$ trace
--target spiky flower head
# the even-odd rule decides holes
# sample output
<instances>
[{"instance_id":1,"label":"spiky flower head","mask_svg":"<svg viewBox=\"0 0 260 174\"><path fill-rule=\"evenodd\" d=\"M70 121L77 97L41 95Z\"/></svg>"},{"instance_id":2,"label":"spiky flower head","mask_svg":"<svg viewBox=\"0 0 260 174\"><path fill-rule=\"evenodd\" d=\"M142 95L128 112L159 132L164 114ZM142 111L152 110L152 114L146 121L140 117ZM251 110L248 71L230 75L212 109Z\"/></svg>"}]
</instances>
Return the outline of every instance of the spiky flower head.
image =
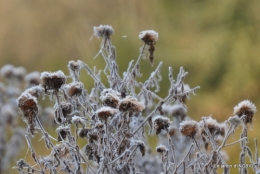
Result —
<instances>
[{"instance_id":1,"label":"spiky flower head","mask_svg":"<svg viewBox=\"0 0 260 174\"><path fill-rule=\"evenodd\" d=\"M84 89L84 87L83 83L79 82L73 82L71 83L66 85L66 90L69 97L77 96L81 95Z\"/></svg>"},{"instance_id":2,"label":"spiky flower head","mask_svg":"<svg viewBox=\"0 0 260 174\"><path fill-rule=\"evenodd\" d=\"M61 71L56 71L58 72L52 72L54 73L49 72L45 72L41 73L40 79L41 77L41 83L43 87L46 90L44 91L51 90L58 90L61 86L65 84L66 80L66 78L65 74Z\"/></svg>"},{"instance_id":3,"label":"spiky flower head","mask_svg":"<svg viewBox=\"0 0 260 174\"><path fill-rule=\"evenodd\" d=\"M169 128L171 121L170 123L170 119L164 116L159 115L152 118L152 120L153 126L156 131L156 134L159 134L161 131L162 130L168 131L168 126Z\"/></svg>"},{"instance_id":4,"label":"spiky flower head","mask_svg":"<svg viewBox=\"0 0 260 174\"><path fill-rule=\"evenodd\" d=\"M141 102L139 102L134 98L130 96L126 96L126 98L122 99L119 104L119 110L122 112L129 112L129 116L131 116L135 113L138 113L144 110L145 108L144 104Z\"/></svg>"},{"instance_id":5,"label":"spiky flower head","mask_svg":"<svg viewBox=\"0 0 260 174\"><path fill-rule=\"evenodd\" d=\"M179 126L179 129L182 134L189 137L194 137L195 135L198 131L198 123L196 121L190 120L187 121L187 120L183 121L182 121Z\"/></svg>"},{"instance_id":6,"label":"spiky flower head","mask_svg":"<svg viewBox=\"0 0 260 174\"><path fill-rule=\"evenodd\" d=\"M105 120L109 117L111 117L115 114L116 114L118 110L116 109L114 109L110 107L103 107L99 109L96 111L96 115L100 118L98 119Z\"/></svg>"},{"instance_id":7,"label":"spiky flower head","mask_svg":"<svg viewBox=\"0 0 260 174\"><path fill-rule=\"evenodd\" d=\"M114 28L113 30L112 26L106 25L101 25L97 27L95 27L93 28L94 32L94 36L98 37L109 38L114 32Z\"/></svg>"},{"instance_id":8,"label":"spiky flower head","mask_svg":"<svg viewBox=\"0 0 260 174\"><path fill-rule=\"evenodd\" d=\"M249 100L245 100L241 102L236 106L234 108L234 114L240 117L242 117L244 114L246 117L245 123L250 123L250 124L252 123L252 119L257 110L255 105L250 101Z\"/></svg>"},{"instance_id":9,"label":"spiky flower head","mask_svg":"<svg viewBox=\"0 0 260 174\"><path fill-rule=\"evenodd\" d=\"M156 31L152 30L147 30L140 32L139 37L141 40L145 42L145 44L150 45L154 45L158 39L158 33Z\"/></svg>"},{"instance_id":10,"label":"spiky flower head","mask_svg":"<svg viewBox=\"0 0 260 174\"><path fill-rule=\"evenodd\" d=\"M111 89L106 89L102 91L101 94L100 98L103 103L103 105L112 107L113 108L117 108L118 105L120 101L119 95L120 97L120 93Z\"/></svg>"},{"instance_id":11,"label":"spiky flower head","mask_svg":"<svg viewBox=\"0 0 260 174\"><path fill-rule=\"evenodd\" d=\"M165 148L167 147L163 145L160 145L156 147L156 151L159 153L163 153L169 149Z\"/></svg>"}]
</instances>

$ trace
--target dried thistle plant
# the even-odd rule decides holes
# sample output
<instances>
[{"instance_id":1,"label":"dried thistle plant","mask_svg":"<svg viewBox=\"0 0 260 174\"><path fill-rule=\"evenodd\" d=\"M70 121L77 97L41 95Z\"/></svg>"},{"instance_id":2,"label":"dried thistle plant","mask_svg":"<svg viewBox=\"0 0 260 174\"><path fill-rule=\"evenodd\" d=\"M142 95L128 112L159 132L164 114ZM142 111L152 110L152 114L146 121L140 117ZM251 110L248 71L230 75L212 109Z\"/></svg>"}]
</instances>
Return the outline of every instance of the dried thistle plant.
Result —
<instances>
[{"instance_id":1,"label":"dried thistle plant","mask_svg":"<svg viewBox=\"0 0 260 174\"><path fill-rule=\"evenodd\" d=\"M140 33L139 38L145 43L136 61L132 60L123 75L119 74L116 56L115 48L112 44L112 37L114 30L110 25L101 25L94 28L94 36L102 39L100 49L96 57L100 55L104 58L106 65L104 71L109 85L105 86L100 77L101 71L93 70L82 61L69 61L68 66L70 75L66 76L62 71L52 72L43 72L40 77L35 75L27 78L30 85L41 80L38 86L27 89L17 100L17 104L21 112L23 120L27 123L28 127L25 137L32 157L35 163L31 164L23 159L19 160L14 168L20 173L47 173L54 174L58 173L81 174L85 173L100 174L131 174L144 173L155 174L162 173L166 174L191 173L216 173L219 165L228 164L223 156L223 149L227 146L234 145L240 141L242 150L240 156L241 164L245 163L245 159L247 155L255 166L254 171L258 171L258 152L254 157L248 145L247 123L252 123L253 115L257 112L254 104L246 100L235 107L234 112L235 116L228 118L225 123L219 123L211 117L202 117L202 120L196 121L187 116L187 98L200 87L191 88L183 82L188 73L181 67L176 78L174 78L173 71L170 66L168 76L170 83L168 94L164 99L156 94L160 88L159 82L161 78L160 71L162 67L161 61L145 82L139 82L141 57L145 57L146 50L148 50L150 62L154 64L154 47L158 39L158 33L152 30L147 30ZM41 96L47 96L52 101L55 112L51 118L56 124L56 136L49 135L42 123L39 111L39 102ZM41 153L36 151L30 137L36 134L36 130L41 132L46 148L52 150L47 157L43 157ZM151 147L148 142L145 129L146 125L150 125L150 130L155 129L160 144L156 148L157 153L161 156L161 160L157 159L155 154L151 153ZM79 78L82 70L86 70L95 83L90 93L84 89L84 85ZM243 128L240 140L227 144L229 138L240 124ZM6 78L14 77L13 67L9 65L1 70L1 74ZM84 146L80 146L78 140L81 138L85 140ZM229 168L225 166L223 173L230 173ZM72 83L66 84L67 78L72 78ZM246 173L249 171L240 169L240 173ZM256 151L258 150L256 141Z\"/></svg>"}]
</instances>

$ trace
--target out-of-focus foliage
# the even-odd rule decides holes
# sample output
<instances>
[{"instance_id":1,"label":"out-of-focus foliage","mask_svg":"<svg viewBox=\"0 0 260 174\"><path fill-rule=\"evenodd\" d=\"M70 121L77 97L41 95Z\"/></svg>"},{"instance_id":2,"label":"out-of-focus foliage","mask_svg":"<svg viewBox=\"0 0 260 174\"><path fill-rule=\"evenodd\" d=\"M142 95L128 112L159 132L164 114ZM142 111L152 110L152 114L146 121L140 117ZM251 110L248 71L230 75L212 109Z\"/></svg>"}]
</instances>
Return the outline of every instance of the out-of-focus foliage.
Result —
<instances>
[{"instance_id":1,"label":"out-of-focus foliage","mask_svg":"<svg viewBox=\"0 0 260 174\"><path fill-rule=\"evenodd\" d=\"M120 70L126 70L128 60L136 59L139 52L140 42L138 35L141 30L154 29L159 33L159 39L156 46L154 67L146 63L140 67L145 79L151 71L160 61L164 62L162 74L167 75L168 64L172 66L176 74L181 65L191 74L186 80L191 86L200 85L202 89L198 90L198 95L188 102L189 114L192 118L199 120L199 116L212 115L220 121L227 119L222 117L233 114L233 106L238 102L245 99L250 99L259 107L260 86L259 82L260 72L260 61L259 56L260 38L259 34L260 28L260 17L259 13L260 1L256 0L249 1L231 0L208 1L204 0L164 1L134 0L130 1L112 0L103 1L99 0L78 1L60 0L55 1L11 0L6 1L0 0L0 67L8 63L17 66L24 66L29 72L36 71L51 71L59 69L66 71L67 61L80 59L87 62L89 66L104 67L103 60L99 57L93 60L99 47L100 40L94 38L90 41L93 31L93 27L102 24L112 25L116 34L112 39L115 46L119 46L117 52L117 56ZM250 137L260 138L257 134L258 119L257 114L253 122L254 130L249 133ZM89 90L93 83L86 74L82 74L82 81ZM162 83L160 94L165 95L169 85L165 76ZM237 155L236 149L230 149L231 153Z\"/></svg>"}]
</instances>

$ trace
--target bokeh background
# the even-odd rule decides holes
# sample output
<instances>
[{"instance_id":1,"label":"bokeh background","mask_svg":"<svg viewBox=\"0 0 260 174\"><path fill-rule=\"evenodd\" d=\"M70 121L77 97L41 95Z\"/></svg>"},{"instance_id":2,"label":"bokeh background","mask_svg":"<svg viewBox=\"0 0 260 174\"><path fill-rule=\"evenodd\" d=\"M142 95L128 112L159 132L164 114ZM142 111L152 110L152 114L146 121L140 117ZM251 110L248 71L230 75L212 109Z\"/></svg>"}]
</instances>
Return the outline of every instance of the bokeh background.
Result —
<instances>
[{"instance_id":1,"label":"bokeh background","mask_svg":"<svg viewBox=\"0 0 260 174\"><path fill-rule=\"evenodd\" d=\"M68 75L67 65L69 60L84 60L90 67L97 66L98 70L104 68L103 58L92 59L98 51L101 40L96 38L91 39L93 32L93 27L102 24L112 25L115 31L112 40L117 49L117 59L121 73L126 69L130 60L137 59L142 42L138 38L139 31L153 29L159 33L159 39L156 45L154 65L152 68L148 60L142 60L141 69L143 76L140 81L148 78L150 73L160 61L164 62L162 72L163 78L159 95L166 96L169 84L167 79L168 66L172 66L176 75L181 65L189 74L185 81L192 87L198 86L202 87L187 103L189 116L196 120L200 120L201 116L207 116L211 115L220 122L225 120L233 114L233 107L244 99L249 99L260 109L260 86L259 82L260 72L260 32L260 1L256 0L247 1L237 0L220 0L216 1L200 0L170 0L166 1L146 0L133 0L129 1L117 0L79 0L75 1L67 0L47 0L43 1L25 0L0 0L0 67L6 64L25 67L27 72L38 71L53 71L62 70ZM254 149L253 137L260 140L259 129L259 112L253 119L253 129L248 131L250 139L249 146ZM226 149L230 157L229 164L238 163L240 148L238 144ZM93 83L84 71L81 76L86 88L91 90ZM238 136L234 135L231 140L235 141Z\"/></svg>"}]
</instances>

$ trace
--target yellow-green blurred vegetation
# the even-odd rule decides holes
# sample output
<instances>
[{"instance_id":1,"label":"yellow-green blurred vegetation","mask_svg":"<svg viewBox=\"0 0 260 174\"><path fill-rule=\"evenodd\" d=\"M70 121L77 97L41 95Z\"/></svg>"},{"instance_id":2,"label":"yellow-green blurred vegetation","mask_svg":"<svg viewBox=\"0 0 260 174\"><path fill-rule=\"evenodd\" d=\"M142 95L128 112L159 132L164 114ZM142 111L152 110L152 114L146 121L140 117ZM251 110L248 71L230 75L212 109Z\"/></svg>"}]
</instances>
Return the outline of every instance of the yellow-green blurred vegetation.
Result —
<instances>
[{"instance_id":1,"label":"yellow-green blurred vegetation","mask_svg":"<svg viewBox=\"0 0 260 174\"><path fill-rule=\"evenodd\" d=\"M160 61L164 62L162 72L163 78L159 95L167 96L168 84L168 66L172 66L176 75L180 66L189 72L186 82L192 87L199 85L201 89L197 91L197 96L192 96L188 103L188 115L198 121L201 116L207 116L211 115L219 121L223 121L233 114L233 107L244 99L249 99L260 109L260 85L259 81L260 75L260 12L260 0L247 1L237 0L220 0L216 1L202 0L169 0L165 1L153 0L132 0L128 1L118 0L79 0L75 1L67 0L37 0L0 0L0 66L7 64L26 67L27 72L38 71L53 71L62 70L68 75L67 65L68 61L80 59L87 63L90 67L97 66L98 70L104 68L103 58L93 59L99 49L100 39L95 38L91 39L93 32L93 27L102 24L112 25L115 31L112 40L117 49L117 59L121 73L126 69L130 60L137 59L142 42L138 38L139 31L153 29L159 33L159 39L156 45L154 67L151 66L148 60L142 60L141 69L144 81ZM254 150L253 138L260 138L258 133L260 125L259 121L260 113L256 113L253 122L253 129L249 131L250 145ZM230 148L226 148L230 157L229 164L233 164L238 162L240 150L239 143ZM80 77L89 91L92 87L93 82L84 71ZM231 141L235 141L238 137L235 134ZM44 147L36 147L39 149Z\"/></svg>"}]
</instances>

